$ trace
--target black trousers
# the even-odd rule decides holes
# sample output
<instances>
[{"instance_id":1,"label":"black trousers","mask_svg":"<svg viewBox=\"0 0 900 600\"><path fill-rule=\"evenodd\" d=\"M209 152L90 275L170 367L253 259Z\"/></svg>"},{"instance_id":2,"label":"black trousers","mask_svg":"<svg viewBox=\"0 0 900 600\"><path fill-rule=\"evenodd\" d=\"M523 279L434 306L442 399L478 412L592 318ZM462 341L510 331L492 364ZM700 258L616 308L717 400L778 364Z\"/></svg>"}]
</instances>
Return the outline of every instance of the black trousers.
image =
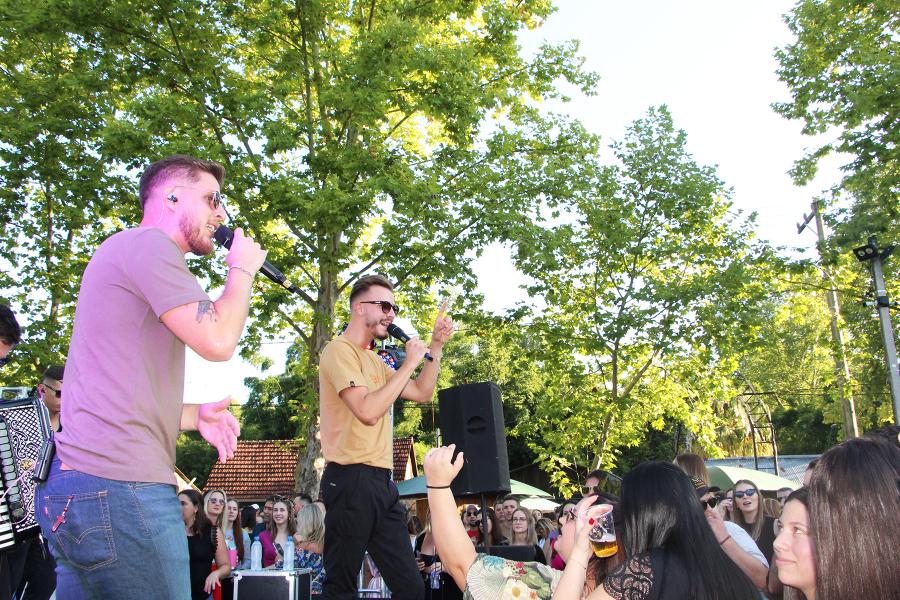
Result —
<instances>
[{"instance_id":1,"label":"black trousers","mask_svg":"<svg viewBox=\"0 0 900 600\"><path fill-rule=\"evenodd\" d=\"M421 600L424 596L424 584L418 571L407 531L406 511L399 501L398 493L389 470L363 465L342 465L330 463L326 466L321 483L322 496L326 507L324 553L325 581L323 585L323 599L328 600L348 600L357 598L359 572L367 549L395 600Z\"/></svg>"}]
</instances>

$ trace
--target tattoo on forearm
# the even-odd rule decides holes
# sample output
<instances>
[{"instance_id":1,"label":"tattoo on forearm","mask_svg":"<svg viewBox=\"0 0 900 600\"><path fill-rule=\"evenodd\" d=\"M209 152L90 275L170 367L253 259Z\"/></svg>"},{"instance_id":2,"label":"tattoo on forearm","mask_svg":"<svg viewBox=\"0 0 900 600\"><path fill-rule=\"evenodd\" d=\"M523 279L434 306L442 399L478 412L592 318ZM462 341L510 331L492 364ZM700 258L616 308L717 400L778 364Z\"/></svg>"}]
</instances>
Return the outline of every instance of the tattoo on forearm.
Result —
<instances>
[{"instance_id":1,"label":"tattoo on forearm","mask_svg":"<svg viewBox=\"0 0 900 600\"><path fill-rule=\"evenodd\" d=\"M211 322L217 322L217 314L215 310L215 307L212 301L206 300L208 301L199 301L198 306L196 320L199 323L208 315Z\"/></svg>"}]
</instances>

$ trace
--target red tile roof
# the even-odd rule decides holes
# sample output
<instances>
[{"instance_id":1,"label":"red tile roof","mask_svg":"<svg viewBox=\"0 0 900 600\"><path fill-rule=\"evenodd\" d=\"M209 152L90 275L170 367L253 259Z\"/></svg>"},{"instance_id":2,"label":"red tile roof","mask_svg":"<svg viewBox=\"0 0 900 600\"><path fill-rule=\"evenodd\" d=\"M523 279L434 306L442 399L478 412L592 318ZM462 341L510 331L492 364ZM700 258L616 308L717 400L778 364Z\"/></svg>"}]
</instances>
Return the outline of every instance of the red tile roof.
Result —
<instances>
[{"instance_id":1,"label":"red tile roof","mask_svg":"<svg viewBox=\"0 0 900 600\"><path fill-rule=\"evenodd\" d=\"M267 496L280 495L292 496L295 488L295 472L300 443L296 440L253 440L238 442L237 449L233 458L224 464L216 462L212 469L203 490L224 489L229 497L241 502L263 501ZM418 470L412 437L393 440L394 481L399 482L418 475Z\"/></svg>"},{"instance_id":2,"label":"red tile roof","mask_svg":"<svg viewBox=\"0 0 900 600\"><path fill-rule=\"evenodd\" d=\"M417 470L417 466L413 443L414 437L408 437L406 438L395 438L393 441L393 479L397 483L418 475ZM411 475L407 477L407 469L410 464L411 461Z\"/></svg>"},{"instance_id":3,"label":"red tile roof","mask_svg":"<svg viewBox=\"0 0 900 600\"><path fill-rule=\"evenodd\" d=\"M224 489L229 497L241 502L260 501L271 495L292 495L295 487L295 470L298 458L299 444L298 440L252 440L238 442L237 449L233 458L225 463L216 462L212 469L203 490Z\"/></svg>"}]
</instances>

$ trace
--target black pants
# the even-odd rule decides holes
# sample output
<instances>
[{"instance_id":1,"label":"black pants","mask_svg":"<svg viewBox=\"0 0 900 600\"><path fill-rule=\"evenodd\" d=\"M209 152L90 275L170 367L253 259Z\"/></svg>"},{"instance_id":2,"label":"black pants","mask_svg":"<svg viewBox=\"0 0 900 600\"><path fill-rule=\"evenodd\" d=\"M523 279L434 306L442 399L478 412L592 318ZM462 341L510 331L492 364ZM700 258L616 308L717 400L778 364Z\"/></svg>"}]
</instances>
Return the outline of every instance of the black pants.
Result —
<instances>
[{"instance_id":1,"label":"black pants","mask_svg":"<svg viewBox=\"0 0 900 600\"><path fill-rule=\"evenodd\" d=\"M327 600L348 600L357 598L358 585L357 581L364 555L367 549L396 600L421 600L424 596L424 584L418 571L407 531L406 512L401 504L389 470L363 465L341 465L329 462L324 472L321 484L322 495L326 507L324 553L325 581L323 585L323 597Z\"/></svg>"},{"instance_id":2,"label":"black pants","mask_svg":"<svg viewBox=\"0 0 900 600\"><path fill-rule=\"evenodd\" d=\"M9 563L11 575L11 589L16 593L17 600L46 600L51 597L56 587L55 561L49 551L43 538L36 537L19 543L9 554Z\"/></svg>"}]
</instances>

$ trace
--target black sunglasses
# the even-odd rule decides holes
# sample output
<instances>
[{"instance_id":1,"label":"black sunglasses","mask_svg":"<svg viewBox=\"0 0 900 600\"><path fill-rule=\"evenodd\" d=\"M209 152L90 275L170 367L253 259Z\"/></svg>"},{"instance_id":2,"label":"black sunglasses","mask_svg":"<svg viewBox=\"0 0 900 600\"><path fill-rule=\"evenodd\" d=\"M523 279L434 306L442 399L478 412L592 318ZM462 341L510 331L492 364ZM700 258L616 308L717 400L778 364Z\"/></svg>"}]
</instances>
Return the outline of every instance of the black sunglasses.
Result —
<instances>
[{"instance_id":1,"label":"black sunglasses","mask_svg":"<svg viewBox=\"0 0 900 600\"><path fill-rule=\"evenodd\" d=\"M56 389L46 384L44 384L45 389L52 391L56 396L57 398L61 398L62 393L62 389Z\"/></svg>"},{"instance_id":2,"label":"black sunglasses","mask_svg":"<svg viewBox=\"0 0 900 600\"><path fill-rule=\"evenodd\" d=\"M399 306L388 301L379 300L375 301L362 301L359 303L368 304L375 304L380 306L383 313L388 315L392 309L394 311L395 315L399 314L401 310Z\"/></svg>"},{"instance_id":3,"label":"black sunglasses","mask_svg":"<svg viewBox=\"0 0 900 600\"><path fill-rule=\"evenodd\" d=\"M476 516L479 514L478 511L465 511L464 515L465 514L467 516Z\"/></svg>"},{"instance_id":4,"label":"black sunglasses","mask_svg":"<svg viewBox=\"0 0 900 600\"><path fill-rule=\"evenodd\" d=\"M700 500L701 505L703 506L704 510L708 507L709 508L714 508L720 501L720 499L714 496L706 500Z\"/></svg>"},{"instance_id":5,"label":"black sunglasses","mask_svg":"<svg viewBox=\"0 0 900 600\"><path fill-rule=\"evenodd\" d=\"M749 488L742 491L735 491L733 494L734 498L740 499L745 496L749 498L753 496L757 493L757 490L753 488Z\"/></svg>"}]
</instances>

